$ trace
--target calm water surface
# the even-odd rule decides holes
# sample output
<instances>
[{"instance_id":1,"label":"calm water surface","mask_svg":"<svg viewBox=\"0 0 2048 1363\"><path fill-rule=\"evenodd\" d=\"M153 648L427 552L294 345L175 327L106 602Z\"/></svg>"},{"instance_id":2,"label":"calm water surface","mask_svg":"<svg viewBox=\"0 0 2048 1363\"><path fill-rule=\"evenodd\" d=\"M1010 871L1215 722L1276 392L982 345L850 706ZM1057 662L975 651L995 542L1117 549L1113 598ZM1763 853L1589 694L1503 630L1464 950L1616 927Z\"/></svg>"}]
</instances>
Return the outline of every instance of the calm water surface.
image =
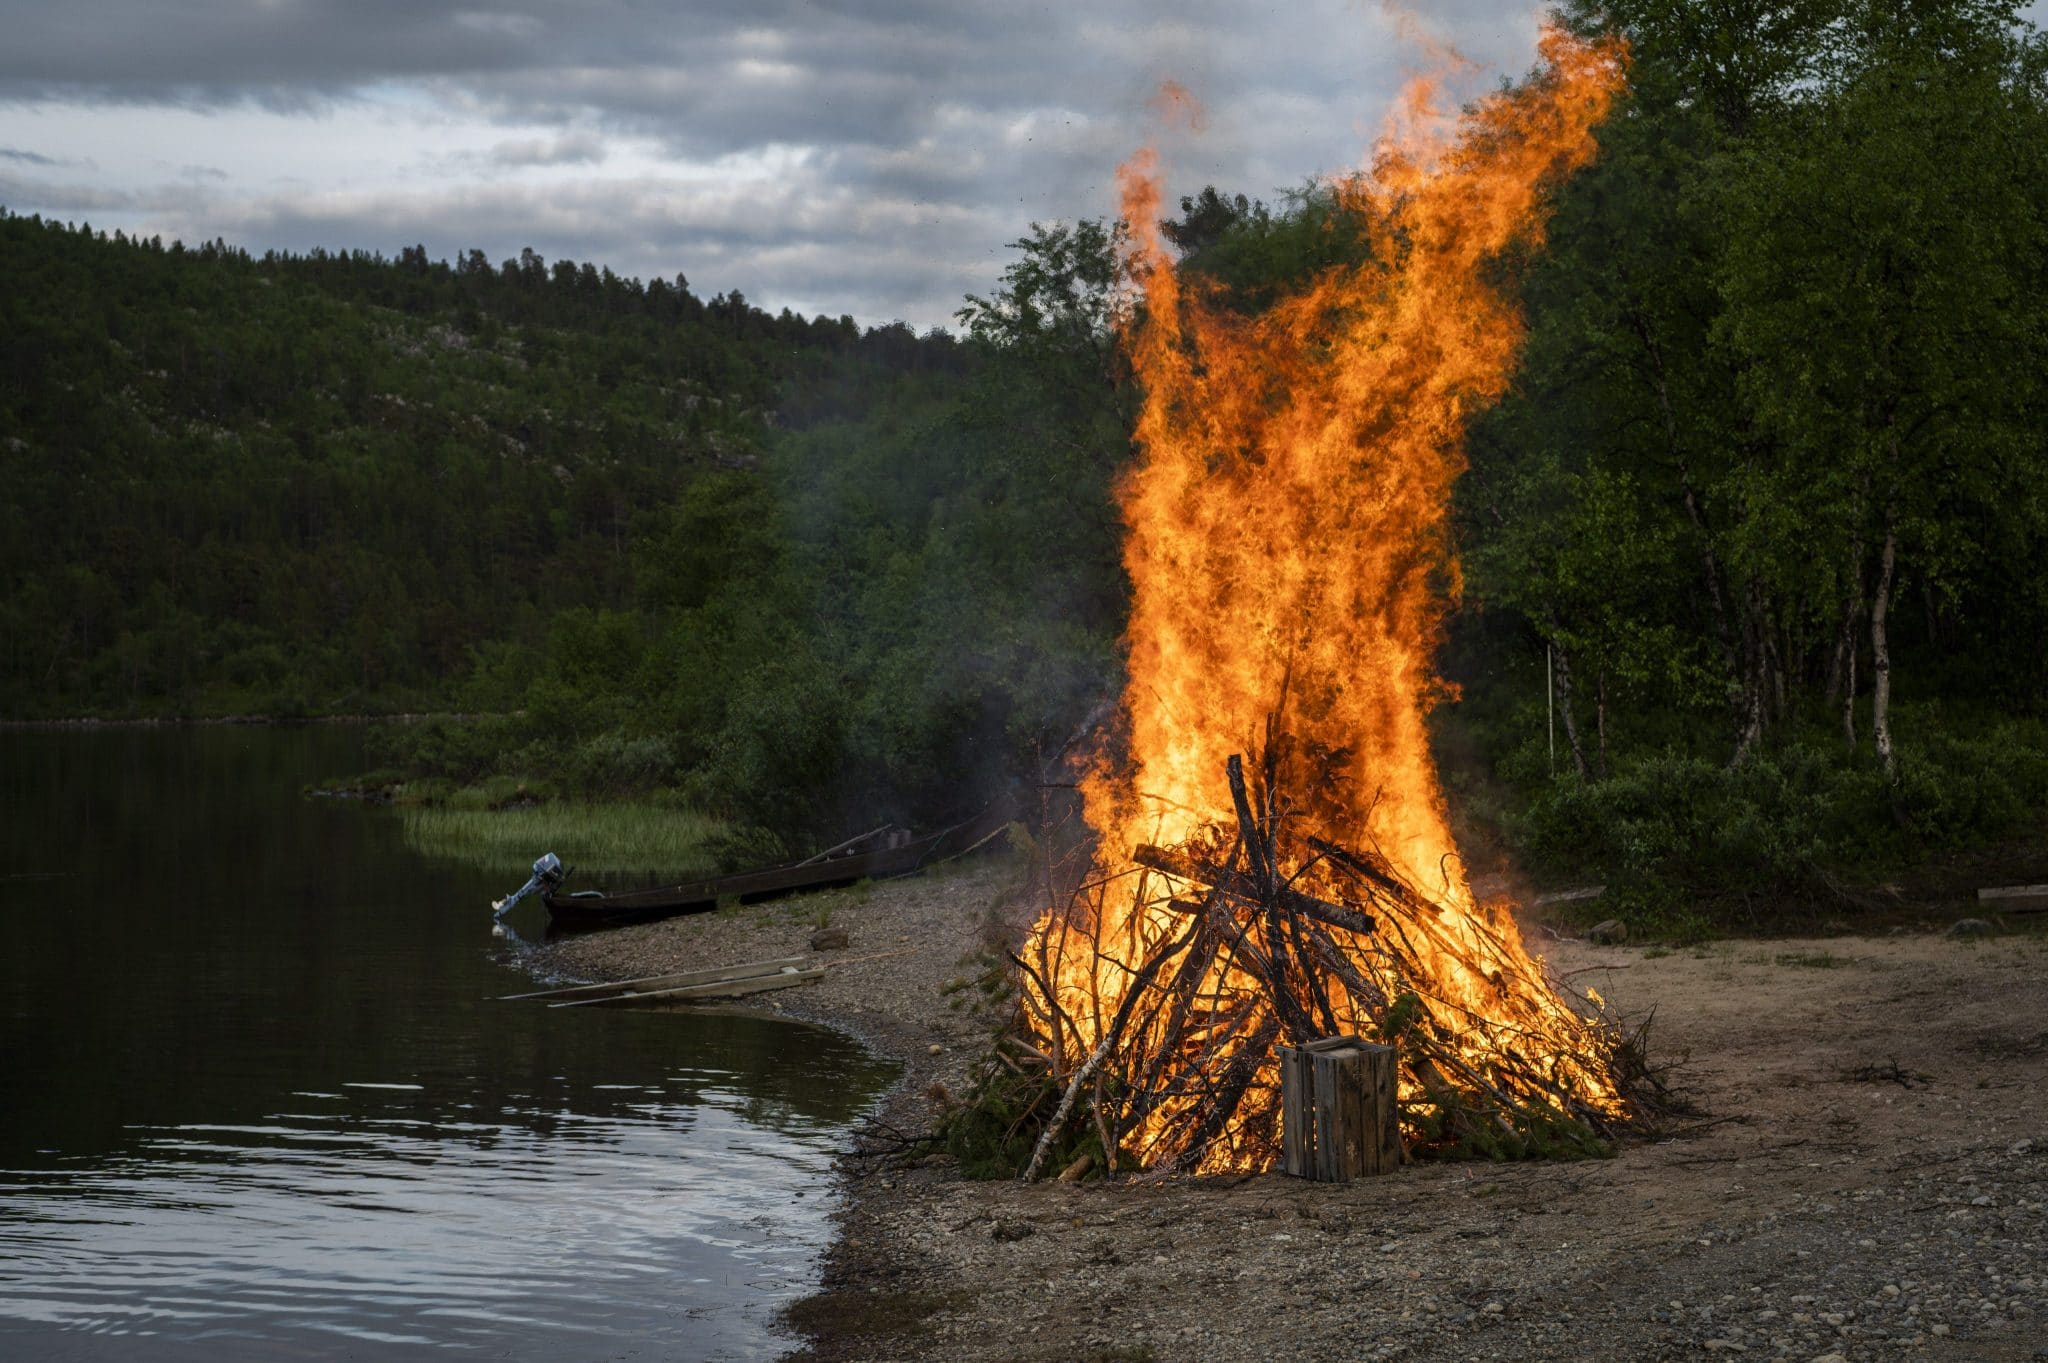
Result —
<instances>
[{"instance_id":1,"label":"calm water surface","mask_svg":"<svg viewBox=\"0 0 2048 1363\"><path fill-rule=\"evenodd\" d=\"M530 987L515 943L491 937L488 902L518 883L523 867L492 877L408 853L388 811L300 798L302 785L365 767L358 730L322 729L0 735L0 1304L0 1359L373 1358L457 1351L495 1359L770 1359L788 1345L771 1328L775 1307L805 1288L827 1233L829 1153L893 1073L836 1034L754 1018L548 1009L491 998Z\"/></svg>"}]
</instances>

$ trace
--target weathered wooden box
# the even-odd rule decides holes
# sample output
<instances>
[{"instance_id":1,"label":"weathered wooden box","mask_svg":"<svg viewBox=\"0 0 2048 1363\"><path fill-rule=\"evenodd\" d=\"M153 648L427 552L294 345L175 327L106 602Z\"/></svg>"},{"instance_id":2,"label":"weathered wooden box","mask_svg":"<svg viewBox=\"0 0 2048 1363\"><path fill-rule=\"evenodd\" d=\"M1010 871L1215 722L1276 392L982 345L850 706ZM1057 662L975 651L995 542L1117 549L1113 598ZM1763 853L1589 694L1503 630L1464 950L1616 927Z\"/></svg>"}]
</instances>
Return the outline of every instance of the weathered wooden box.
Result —
<instances>
[{"instance_id":1,"label":"weathered wooden box","mask_svg":"<svg viewBox=\"0 0 2048 1363\"><path fill-rule=\"evenodd\" d=\"M1347 1035L1279 1049L1282 1082L1283 1172L1317 1181L1340 1182L1394 1171L1404 1158L1398 1130L1396 1049Z\"/></svg>"}]
</instances>

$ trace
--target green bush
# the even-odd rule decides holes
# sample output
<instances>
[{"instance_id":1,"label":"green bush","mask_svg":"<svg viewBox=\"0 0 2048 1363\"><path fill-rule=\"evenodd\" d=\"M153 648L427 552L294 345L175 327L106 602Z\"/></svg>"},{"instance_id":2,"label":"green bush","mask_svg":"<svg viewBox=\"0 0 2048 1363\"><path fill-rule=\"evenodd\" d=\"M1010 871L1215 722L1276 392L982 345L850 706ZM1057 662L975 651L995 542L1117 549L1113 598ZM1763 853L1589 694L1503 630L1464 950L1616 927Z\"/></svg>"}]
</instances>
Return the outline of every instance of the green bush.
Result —
<instances>
[{"instance_id":1,"label":"green bush","mask_svg":"<svg viewBox=\"0 0 2048 1363\"><path fill-rule=\"evenodd\" d=\"M1682 907L1699 901L1751 903L1761 897L1811 903L1878 882L1914 860L2039 834L2048 815L2048 727L2037 721L2004 721L1969 736L1945 731L1928 715L1899 746L1896 779L1888 779L1872 756L1814 736L1728 765L1672 752L1625 761L1607 781L1557 775L1505 822L1510 844L1533 870L1607 877L1610 891L1598 908L1655 931L1684 936L1699 925Z\"/></svg>"},{"instance_id":2,"label":"green bush","mask_svg":"<svg viewBox=\"0 0 2048 1363\"><path fill-rule=\"evenodd\" d=\"M677 773L674 748L667 740L654 737L631 737L620 731L610 731L574 746L567 754L560 775L583 793L616 793L637 792L672 783Z\"/></svg>"}]
</instances>

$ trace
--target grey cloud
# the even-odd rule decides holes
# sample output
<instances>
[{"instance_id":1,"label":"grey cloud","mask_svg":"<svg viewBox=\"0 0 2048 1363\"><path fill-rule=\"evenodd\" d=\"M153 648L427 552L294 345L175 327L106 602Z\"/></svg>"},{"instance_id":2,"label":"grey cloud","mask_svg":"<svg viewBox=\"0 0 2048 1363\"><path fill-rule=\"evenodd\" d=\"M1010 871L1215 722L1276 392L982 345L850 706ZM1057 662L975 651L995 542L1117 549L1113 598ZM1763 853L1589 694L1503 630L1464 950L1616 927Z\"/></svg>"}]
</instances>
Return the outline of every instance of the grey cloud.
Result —
<instances>
[{"instance_id":1,"label":"grey cloud","mask_svg":"<svg viewBox=\"0 0 2048 1363\"><path fill-rule=\"evenodd\" d=\"M593 134L581 133L549 138L507 140L491 148L488 159L498 166L513 167L595 164L606 160L609 151L603 140Z\"/></svg>"},{"instance_id":2,"label":"grey cloud","mask_svg":"<svg viewBox=\"0 0 2048 1363\"><path fill-rule=\"evenodd\" d=\"M0 159L43 167L56 167L63 164L56 159L35 152L9 147L0 147Z\"/></svg>"},{"instance_id":3,"label":"grey cloud","mask_svg":"<svg viewBox=\"0 0 2048 1363\"><path fill-rule=\"evenodd\" d=\"M137 210L143 206L144 197L132 191L25 179L0 173L0 202L17 214L36 212L61 215L77 213Z\"/></svg>"},{"instance_id":4,"label":"grey cloud","mask_svg":"<svg viewBox=\"0 0 2048 1363\"><path fill-rule=\"evenodd\" d=\"M190 241L211 240L225 229L211 227L213 208L222 202L215 191L201 184L169 182L139 190L12 176L0 171L0 204L15 214L39 213L46 217L98 220L97 225L108 231L119 225L134 231L146 223L178 222L176 230L151 227L144 235L162 230L164 235Z\"/></svg>"},{"instance_id":5,"label":"grey cloud","mask_svg":"<svg viewBox=\"0 0 2048 1363\"><path fill-rule=\"evenodd\" d=\"M455 7L416 4L403 0L310 0L278 5L256 0L96 0L62 5L11 0L0 7L0 26L10 37L0 55L0 92L18 98L81 96L120 101L208 102L240 97L289 102L371 80L509 68L541 59L546 50L545 31L520 32L471 22Z\"/></svg>"},{"instance_id":6,"label":"grey cloud","mask_svg":"<svg viewBox=\"0 0 2048 1363\"><path fill-rule=\"evenodd\" d=\"M255 102L289 110L396 86L427 95L440 112L522 129L486 152L447 157L433 190L377 198L318 193L266 197L226 193L158 215L168 230L265 246L381 247L427 239L441 255L476 244L499 256L526 244L648 276L682 270L711 290L738 287L760 302L926 324L948 320L964 290L985 291L1030 221L1112 212L1114 169L1153 129L1145 103L1162 76L1190 84L1209 111L1206 134L1163 137L1175 195L1209 181L1260 196L1357 163L1407 59L1369 5L1311 0L1263 9L1234 0L1118 0L1028 8L1008 0L697 0L683 5L637 0L478 0L467 8L405 0L74 0L69 7L0 0L0 100ZM720 189L671 180L551 182L545 195L479 180L527 167L617 164L611 138L631 138L727 182ZM1526 62L1527 8L1494 0L1452 0L1432 7L1432 21L1483 60ZM781 183L759 184L764 165L790 166Z\"/></svg>"},{"instance_id":7,"label":"grey cloud","mask_svg":"<svg viewBox=\"0 0 2048 1363\"><path fill-rule=\"evenodd\" d=\"M621 274L650 278L686 273L700 295L739 289L758 304L837 316L846 311L871 322L903 317L922 326L947 319L963 291L981 286L986 266L956 249L958 240L1000 236L1005 226L968 209L875 201L810 181L710 189L683 181L601 180L539 187L515 184L473 185L420 193L330 193L244 201L175 187L98 202L46 185L32 193L0 176L0 199L23 211L130 210L144 233L195 240L221 235L252 248L362 247L391 253L418 240L437 258L481 248L495 262L530 246L551 259L566 257L603 263Z\"/></svg>"},{"instance_id":8,"label":"grey cloud","mask_svg":"<svg viewBox=\"0 0 2048 1363\"><path fill-rule=\"evenodd\" d=\"M505 0L480 6L408 0L83 0L56 6L37 0L9 0L0 6L0 27L10 38L0 57L0 88L18 97L62 94L116 100L215 100L338 90L383 80L569 67L611 70L689 66L736 38L757 50L772 49L775 34L884 33L906 57L936 48L924 35L987 31L989 18L1011 15L1007 5L905 2L877 4L858 13L806 0L697 0L685 5L635 0Z\"/></svg>"}]
</instances>

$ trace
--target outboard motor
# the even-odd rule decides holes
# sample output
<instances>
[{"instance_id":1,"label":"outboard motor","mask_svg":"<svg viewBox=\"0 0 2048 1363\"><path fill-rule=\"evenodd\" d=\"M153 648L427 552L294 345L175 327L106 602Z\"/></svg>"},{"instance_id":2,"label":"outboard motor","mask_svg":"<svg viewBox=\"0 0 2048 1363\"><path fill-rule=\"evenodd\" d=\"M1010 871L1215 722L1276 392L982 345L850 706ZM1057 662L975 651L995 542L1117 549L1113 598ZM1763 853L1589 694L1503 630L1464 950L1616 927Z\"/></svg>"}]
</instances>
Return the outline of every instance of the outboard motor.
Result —
<instances>
[{"instance_id":1,"label":"outboard motor","mask_svg":"<svg viewBox=\"0 0 2048 1363\"><path fill-rule=\"evenodd\" d=\"M561 883L565 874L561 863L556 854L549 851L533 863L531 878L520 888L504 899L494 902L494 918L501 918L518 902L536 890L549 891Z\"/></svg>"}]
</instances>

